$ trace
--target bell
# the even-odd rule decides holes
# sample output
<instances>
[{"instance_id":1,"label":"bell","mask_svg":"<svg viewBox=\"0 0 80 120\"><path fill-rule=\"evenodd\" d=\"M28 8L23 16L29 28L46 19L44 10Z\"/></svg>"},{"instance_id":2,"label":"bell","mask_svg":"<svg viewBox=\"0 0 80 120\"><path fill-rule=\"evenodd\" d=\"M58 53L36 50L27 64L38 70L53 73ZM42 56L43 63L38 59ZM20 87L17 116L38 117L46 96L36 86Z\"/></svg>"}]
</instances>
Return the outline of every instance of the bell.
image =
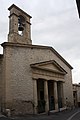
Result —
<instances>
[{"instance_id":1,"label":"bell","mask_svg":"<svg viewBox=\"0 0 80 120\"><path fill-rule=\"evenodd\" d=\"M21 24L19 24L18 30L21 31L25 30L24 29L23 25Z\"/></svg>"}]
</instances>

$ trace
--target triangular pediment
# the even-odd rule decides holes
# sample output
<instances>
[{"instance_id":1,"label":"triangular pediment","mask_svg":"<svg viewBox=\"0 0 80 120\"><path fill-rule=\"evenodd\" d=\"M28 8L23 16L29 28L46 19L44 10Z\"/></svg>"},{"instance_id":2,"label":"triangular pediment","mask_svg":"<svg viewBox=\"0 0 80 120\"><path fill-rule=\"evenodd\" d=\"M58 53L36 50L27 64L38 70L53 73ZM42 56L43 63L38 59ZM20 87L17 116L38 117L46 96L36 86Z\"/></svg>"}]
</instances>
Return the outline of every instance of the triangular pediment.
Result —
<instances>
[{"instance_id":1,"label":"triangular pediment","mask_svg":"<svg viewBox=\"0 0 80 120\"><path fill-rule=\"evenodd\" d=\"M31 67L35 68L42 69L46 70L60 73L64 74L68 73L54 60L49 60L51 61L46 61L38 63L32 64L31 63Z\"/></svg>"},{"instance_id":2,"label":"triangular pediment","mask_svg":"<svg viewBox=\"0 0 80 120\"><path fill-rule=\"evenodd\" d=\"M58 69L58 67L51 63L50 64L42 65L38 66L45 69L48 69L56 71L60 71L60 69Z\"/></svg>"}]
</instances>

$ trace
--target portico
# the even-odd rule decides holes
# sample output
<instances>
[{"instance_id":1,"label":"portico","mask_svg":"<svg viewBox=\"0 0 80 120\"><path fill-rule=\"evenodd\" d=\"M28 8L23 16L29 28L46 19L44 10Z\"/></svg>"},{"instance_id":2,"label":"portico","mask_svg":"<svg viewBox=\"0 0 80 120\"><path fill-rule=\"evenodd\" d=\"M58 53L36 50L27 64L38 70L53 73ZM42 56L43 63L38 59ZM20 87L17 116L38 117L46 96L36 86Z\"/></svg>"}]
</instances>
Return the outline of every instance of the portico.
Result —
<instances>
[{"instance_id":1,"label":"portico","mask_svg":"<svg viewBox=\"0 0 80 120\"><path fill-rule=\"evenodd\" d=\"M51 61L47 61L39 63L31 64L32 71L33 85L34 85L33 89L34 95L33 93L34 97L34 108L35 114L38 113L47 112L53 110L58 110L58 109L63 107L64 105L64 100L63 89L63 85L65 81L64 79L66 72L67 71L63 71L65 70L59 66L58 63L57 63L53 60Z\"/></svg>"}]
</instances>

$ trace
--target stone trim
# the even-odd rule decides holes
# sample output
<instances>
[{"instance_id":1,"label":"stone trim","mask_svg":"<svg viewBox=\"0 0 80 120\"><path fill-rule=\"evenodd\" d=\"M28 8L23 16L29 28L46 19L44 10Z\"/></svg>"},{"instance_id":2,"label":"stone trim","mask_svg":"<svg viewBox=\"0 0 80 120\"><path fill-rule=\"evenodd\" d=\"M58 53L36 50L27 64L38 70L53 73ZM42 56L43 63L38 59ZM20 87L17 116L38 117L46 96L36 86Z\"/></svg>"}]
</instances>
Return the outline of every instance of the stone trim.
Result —
<instances>
[{"instance_id":1,"label":"stone trim","mask_svg":"<svg viewBox=\"0 0 80 120\"><path fill-rule=\"evenodd\" d=\"M56 72L60 74L64 74L63 75L67 74L67 72L54 60L48 60L50 61L45 61L33 64L29 65L33 68L43 69L41 70L45 69L47 71L53 72L57 73ZM60 71L48 69L49 68L42 68L41 66L45 65L44 66L49 64L52 64L56 66Z\"/></svg>"},{"instance_id":2,"label":"stone trim","mask_svg":"<svg viewBox=\"0 0 80 120\"><path fill-rule=\"evenodd\" d=\"M64 72L60 72L55 70L46 69L45 67L45 69L40 67L31 67L37 69L37 71L43 70L42 71L44 72L45 70L46 74L48 72L49 73L51 73L54 74L52 73L64 75L66 74Z\"/></svg>"},{"instance_id":3,"label":"stone trim","mask_svg":"<svg viewBox=\"0 0 80 120\"><path fill-rule=\"evenodd\" d=\"M58 72L54 73L56 72L47 71L43 69L44 70L38 69L32 69L32 78L35 79L39 79L40 78L46 80L52 80L65 82L64 77L66 77L62 74L56 73Z\"/></svg>"}]
</instances>

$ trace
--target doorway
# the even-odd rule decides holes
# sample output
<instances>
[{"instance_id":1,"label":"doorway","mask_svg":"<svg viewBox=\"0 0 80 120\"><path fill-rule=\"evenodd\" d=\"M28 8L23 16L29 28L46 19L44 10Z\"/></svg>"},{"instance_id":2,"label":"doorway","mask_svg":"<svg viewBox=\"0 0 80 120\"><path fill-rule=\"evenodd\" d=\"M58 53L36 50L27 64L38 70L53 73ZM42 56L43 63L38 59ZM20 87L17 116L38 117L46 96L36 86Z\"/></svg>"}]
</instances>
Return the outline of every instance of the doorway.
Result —
<instances>
[{"instance_id":1,"label":"doorway","mask_svg":"<svg viewBox=\"0 0 80 120\"><path fill-rule=\"evenodd\" d=\"M58 97L58 108L62 108L63 107L62 104L62 98L61 91L62 93L61 88L61 82L58 82L57 85Z\"/></svg>"},{"instance_id":2,"label":"doorway","mask_svg":"<svg viewBox=\"0 0 80 120\"><path fill-rule=\"evenodd\" d=\"M49 102L49 109L50 111L55 109L54 98L54 92L53 83L54 85L53 81L49 80L48 83L48 90Z\"/></svg>"},{"instance_id":3,"label":"doorway","mask_svg":"<svg viewBox=\"0 0 80 120\"><path fill-rule=\"evenodd\" d=\"M38 97L38 113L42 113L45 112L45 106L44 93L44 80L40 79L37 81L37 85Z\"/></svg>"}]
</instances>

